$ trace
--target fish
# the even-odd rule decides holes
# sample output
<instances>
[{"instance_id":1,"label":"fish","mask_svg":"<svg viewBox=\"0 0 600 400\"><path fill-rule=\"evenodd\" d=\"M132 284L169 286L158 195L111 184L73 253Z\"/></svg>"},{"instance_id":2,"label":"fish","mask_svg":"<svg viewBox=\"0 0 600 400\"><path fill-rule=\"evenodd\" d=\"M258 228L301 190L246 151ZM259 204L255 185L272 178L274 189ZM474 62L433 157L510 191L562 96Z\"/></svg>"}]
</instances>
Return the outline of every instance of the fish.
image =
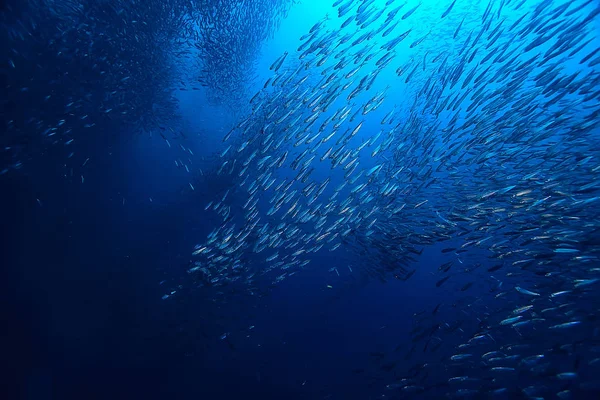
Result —
<instances>
[{"instance_id":1,"label":"fish","mask_svg":"<svg viewBox=\"0 0 600 400\"><path fill-rule=\"evenodd\" d=\"M456 2L456 0L453 0L452 2L444 12L441 17L442 19L446 17L452 10Z\"/></svg>"},{"instance_id":2,"label":"fish","mask_svg":"<svg viewBox=\"0 0 600 400\"><path fill-rule=\"evenodd\" d=\"M502 264L498 264L498 265L493 266L487 269L488 272L493 272L498 270L504 266Z\"/></svg>"},{"instance_id":3,"label":"fish","mask_svg":"<svg viewBox=\"0 0 600 400\"><path fill-rule=\"evenodd\" d=\"M533 292L526 289L524 289L518 286L516 286L515 289L516 290L521 293L524 294L532 296L540 296L540 294L538 293Z\"/></svg>"},{"instance_id":4,"label":"fish","mask_svg":"<svg viewBox=\"0 0 600 400\"><path fill-rule=\"evenodd\" d=\"M450 277L451 276L447 276L437 281L435 285L437 287L441 287Z\"/></svg>"},{"instance_id":5,"label":"fish","mask_svg":"<svg viewBox=\"0 0 600 400\"><path fill-rule=\"evenodd\" d=\"M407 19L408 18L420 7L422 3L419 3L411 9L406 12L401 18L403 20Z\"/></svg>"},{"instance_id":6,"label":"fish","mask_svg":"<svg viewBox=\"0 0 600 400\"><path fill-rule=\"evenodd\" d=\"M383 376L374 386L384 391L426 392L432 398L521 393L527 397L550 397L566 388L535 394L550 376L554 381L591 380L584 376L557 378L556 365L572 366L577 353L592 346L587 340L574 344L573 334L590 335L597 313L585 305L596 304L599 216L598 118L598 62L593 28L599 19L595 2L487 1L467 14L460 12L468 4L453 0L436 7L420 2L383 2L342 0L334 2L334 16L309 23L296 50L284 45L285 60L279 65L281 54L267 59L272 68L238 111L226 143L214 150L216 157L223 154L213 172L230 191L226 199L221 190L206 211L215 214L219 222L200 244L207 249L192 256L201 268L188 275L213 288L252 287L259 279L275 286L311 268L320 269L319 254L350 256L354 263L345 273L399 285L419 275L425 285L440 287L452 277L455 282L422 314L412 317L414 346L405 346L413 366L396 359L372 369ZM438 272L421 260L433 249ZM516 373L524 380L522 386L504 378ZM333 265L331 278L343 279L342 270ZM439 369L441 355L453 362ZM400 80L386 78L393 71ZM420 9L419 18L409 18Z\"/></svg>"},{"instance_id":7,"label":"fish","mask_svg":"<svg viewBox=\"0 0 600 400\"><path fill-rule=\"evenodd\" d=\"M284 62L288 54L288 52L286 51L277 59L276 59L270 67L269 69L275 72L277 72L280 68Z\"/></svg>"}]
</instances>

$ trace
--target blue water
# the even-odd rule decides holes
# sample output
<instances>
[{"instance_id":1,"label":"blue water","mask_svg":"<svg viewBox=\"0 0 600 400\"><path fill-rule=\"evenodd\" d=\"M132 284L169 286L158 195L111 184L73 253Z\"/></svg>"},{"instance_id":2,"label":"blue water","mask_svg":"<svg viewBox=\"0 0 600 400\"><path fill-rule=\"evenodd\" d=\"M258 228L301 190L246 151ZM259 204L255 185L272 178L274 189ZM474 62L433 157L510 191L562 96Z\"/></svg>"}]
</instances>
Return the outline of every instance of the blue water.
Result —
<instances>
[{"instance_id":1,"label":"blue water","mask_svg":"<svg viewBox=\"0 0 600 400\"><path fill-rule=\"evenodd\" d=\"M460 331L477 333L482 310L499 308L490 292L497 289L485 270L496 263L484 249L469 248L468 256L440 253L443 248L462 246L463 237L425 246L409 267L417 272L407 281L394 278L393 273L380 280L360 272L375 259L361 257L349 249L313 254L307 268L273 286L274 276L259 277L253 296L236 284L223 287L198 287L187 271L194 260L192 252L223 220L204 206L232 186L224 176L208 182L203 178L222 163L216 156L228 146L221 139L250 110L245 106L235 110L208 100L207 90L178 90L175 84L171 92L177 102L175 131L186 136L169 136L169 146L160 135L161 128L135 130L129 125L92 134L74 131L76 151L71 159L64 145L46 141L29 145L40 149L14 156L24 163L0 176L2 236L4 354L9 356L2 382L5 399L357 399L402 398L400 393L385 388L430 361L446 363L456 347L473 335L445 335L439 351L425 358L424 341L412 341L411 333L418 319L425 318L424 326L461 321ZM272 37L263 40L245 89L251 97L273 73L268 68L286 50L295 58L300 38L328 13L332 30L340 23L330 1L305 0L293 5ZM380 120L396 105L410 108L414 94L392 68L381 73L372 89L354 101L361 104L389 85L391 94L382 107L364 117L365 124L355 139L358 144L380 131ZM470 273L457 274L438 288L438 266L454 260L453 270L482 265ZM324 163L311 177L319 182L331 175L334 188L344 177ZM451 2L426 0L424 6L443 12ZM441 398L446 387L409 398ZM597 369L582 367L579 374L597 382ZM538 281L534 275L514 278L524 288ZM437 369L428 379L446 381L453 376ZM248 199L239 193L229 205L238 210ZM411 53L399 54L393 65L397 66L411 61ZM177 66L187 74L196 64L184 59ZM526 376L506 385L522 388L529 385ZM377 161L361 157L361 168L371 168ZM331 107L330 114L346 103L345 95ZM547 349L557 345L538 332ZM479 301L484 305L474 314L469 307ZM591 317L599 311L596 303L589 305ZM500 340L510 344L521 339L517 336ZM600 30L600 19L596 16L593 26ZM402 13L418 3L411 0ZM474 283L468 290L460 291L469 281ZM192 169L187 173L180 160ZM432 310L441 304L434 319ZM588 48L598 47L596 38ZM481 2L481 14L488 3ZM567 62L565 68L577 68Z\"/></svg>"}]
</instances>

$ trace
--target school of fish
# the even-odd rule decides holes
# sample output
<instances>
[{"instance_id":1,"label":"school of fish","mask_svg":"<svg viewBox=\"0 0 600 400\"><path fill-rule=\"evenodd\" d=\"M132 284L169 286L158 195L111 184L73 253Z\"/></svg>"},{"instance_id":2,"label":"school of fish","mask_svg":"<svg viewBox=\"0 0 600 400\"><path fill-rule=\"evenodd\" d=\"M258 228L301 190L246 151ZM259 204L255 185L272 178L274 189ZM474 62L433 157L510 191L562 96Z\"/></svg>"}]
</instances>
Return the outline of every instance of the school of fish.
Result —
<instances>
[{"instance_id":1,"label":"school of fish","mask_svg":"<svg viewBox=\"0 0 600 400\"><path fill-rule=\"evenodd\" d=\"M444 292L446 301L414 315L411 343L392 350L379 370L384 398L583 398L600 392L600 325L599 321L600 245L600 4L594 0L450 0L433 3L410 0L333 0L330 14L306 30L297 48L289 48L270 64L271 74L256 94L246 95L263 42L272 36L295 1L173 0L34 0L6 2L1 10L2 98L0 175L21 167L24 161L48 143L65 145L69 159L76 153L71 148L88 135L130 129L159 132L169 147L178 133L176 90L205 90L210 102L246 112L225 135L213 174L224 187L203 207L222 221L193 251L194 260L188 271L195 286L218 288L233 284L251 288L261 279L276 284L304 269L317 253L342 251L356 254L359 271L382 280L410 280L423 250L440 245L443 262L435 271L430 290ZM455 320L439 319L439 309L456 308ZM394 360L417 359L412 367L402 371ZM474 286L487 288L485 297L468 295ZM193 152L179 144L190 163ZM179 158L175 164L189 169Z\"/></svg>"},{"instance_id":2,"label":"school of fish","mask_svg":"<svg viewBox=\"0 0 600 400\"><path fill-rule=\"evenodd\" d=\"M50 145L64 145L68 163L81 165L88 156L77 152L78 143L112 132L160 133L171 147L170 141L182 139L182 126L175 91L203 91L209 101L220 102L231 107L238 104L252 73L262 42L273 35L285 13L294 2L263 0L248 2L212 0L8 0L0 4L0 67L2 71L0 102L2 109L0 124L0 175L20 168L29 160L39 156ZM188 148L180 156L189 155Z\"/></svg>"},{"instance_id":3,"label":"school of fish","mask_svg":"<svg viewBox=\"0 0 600 400\"><path fill-rule=\"evenodd\" d=\"M600 331L598 301L600 242L600 48L597 35L600 18L600 5L594 1L448 1L446 8L408 1L340 0L332 2L338 16L324 18L302 36L299 48L287 50L271 64L272 75L250 101L252 110L225 135L218 175L233 177L236 183L206 204L205 209L221 215L223 221L193 253L197 260L189 272L199 284L220 287L237 281L247 286L267 275L275 284L299 272L318 252L342 250L360 253L361 269L381 279L411 279L418 256L428 247L447 242L440 255L449 259L439 267L432 290L444 290L455 281L461 282L445 303L415 316L412 347L405 356L408 361L418 349L422 355L410 370L390 373L385 398L437 396L486 398L496 396L532 398L573 398L600 391ZM458 309L456 321L436 319L438 309L452 304ZM489 299L467 295L473 285L488 287ZM241 209L229 201L234 192L246 199ZM557 344L550 348L535 341L541 334ZM488 255L489 265L470 261L483 253ZM515 384L517 376L528 382L527 388Z\"/></svg>"}]
</instances>

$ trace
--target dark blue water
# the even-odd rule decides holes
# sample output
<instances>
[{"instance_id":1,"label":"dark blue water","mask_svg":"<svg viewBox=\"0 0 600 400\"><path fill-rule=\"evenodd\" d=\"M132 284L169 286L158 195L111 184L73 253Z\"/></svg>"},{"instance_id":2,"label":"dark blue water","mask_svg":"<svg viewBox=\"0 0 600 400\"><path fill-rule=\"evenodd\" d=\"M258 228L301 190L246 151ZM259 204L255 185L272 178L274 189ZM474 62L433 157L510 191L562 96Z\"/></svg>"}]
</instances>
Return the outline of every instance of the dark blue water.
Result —
<instances>
[{"instance_id":1,"label":"dark blue water","mask_svg":"<svg viewBox=\"0 0 600 400\"><path fill-rule=\"evenodd\" d=\"M170 162L148 148L147 137L113 145L111 154L97 154L86 175L88 185L76 187L54 170L45 170L44 165L53 161L50 154L28 168L28 175L3 180L8 196L3 196L2 210L5 272L4 307L10 322L4 342L14 364L6 379L12 398L181 398L204 396L211 398L321 398L331 393L348 398L369 398L368 383L377 382L378 366L373 364L370 352L390 352L400 345L399 356L407 351L407 325L415 311L434 307L437 299L420 293L431 283L424 269L411 280L412 286L393 279L385 284L362 280L351 274L344 264L352 265L351 258L342 261L333 256L314 259L315 267L284 282L262 298L234 297L225 305L214 305L200 293L188 293L168 304L160 300L163 291L158 282L180 276L190 260L189 251L205 223L199 204L184 183L169 180ZM436 261L433 250L431 255L423 254L423 266ZM341 277L320 267L337 264ZM225 330L233 332L228 344L218 338ZM146 174L158 175L162 186ZM353 369L365 369L365 373L352 373ZM153 204L144 196L153 193Z\"/></svg>"},{"instance_id":2,"label":"dark blue water","mask_svg":"<svg viewBox=\"0 0 600 400\"><path fill-rule=\"evenodd\" d=\"M333 68L335 47L328 42L348 16L336 16L339 2L256 1L250 5L234 2L42 1L2 3L1 226L3 352L2 399L270 399L529 398L599 398L600 310L597 295L600 219L596 197L600 148L596 121L600 109L596 52L584 63L577 61L597 48L598 4L587 2L571 21L585 21L592 37L576 57L565 55L580 44L580 35L564 46L562 57L528 70L529 54L519 55L520 69L535 75L556 61L556 76L537 86L515 73L519 94L508 96L509 79L492 79L506 60L495 61L488 82L479 87L486 97L509 99L497 109L435 113L439 92L420 91L424 85L446 88L463 56L455 55L478 31L489 4L494 16L483 37L489 44L501 26L506 47L480 44L474 63L461 71L488 79L482 58L489 48L509 55L523 50L515 44L534 40L523 30L518 41L508 27L524 13L538 31L562 28L547 9L562 17L561 1L408 2L395 18L402 21L385 42L414 25L415 30L371 89L348 101L346 92L320 117L316 130L325 118L349 105L362 107L374 94L391 88L381 108L344 124L337 135L364 119L364 127L347 147L352 149L388 129L380 120L393 109L400 127L383 153L371 155L378 144L369 145L359 162L365 172L384 164L387 175L373 174L377 186L368 187L377 200L357 203L361 217L377 202L375 233L357 225L335 252L329 246L309 256L307 267L289 269L295 273L278 282L279 271L262 274L272 250L256 254L250 246L238 257L249 268L241 273L241 280L230 279L231 265L219 272L227 278L212 285L190 272L196 261L205 266L211 261L191 255L218 227L235 223L234 234L247 227L248 187L264 177L260 166L247 172L245 183L239 170L250 151L237 150L247 137L239 133L241 120L260 121L257 131L273 128L281 113L264 120L250 100L267 79L279 76L268 67L285 52L289 52L283 70L292 72L303 61L312 94L332 70L322 73L311 56L300 62L300 40L320 20L325 24L316 30L323 41L315 52L332 48L324 68ZM262 152L272 163L287 148L291 152L283 168L273 169L274 187L299 173L288 165L307 146L286 141L279 153L273 149ZM319 201L326 203L346 171L319 163L309 182L332 180ZM276 191L263 190L257 210L270 227L291 222L280 214L266 215ZM279 90L284 95L305 89L294 82L265 93L261 105L266 113L277 107L272 97ZM505 320L530 303L536 308L525 316L531 325L515 326ZM230 220L207 208L207 203L229 196ZM459 84L444 95L455 101L468 89L470 105L477 92L469 83ZM381 6L388 12L402 2L355 1L374 15ZM424 53L410 53L409 45L429 31L435 33ZM380 189L402 170L397 197L386 198ZM547 364L541 372L526 362L531 355L542 354ZM448 52L450 69L431 75L441 62L434 55ZM513 184L517 186L503 203L496 193ZM235 173L216 173L238 156ZM194 16L209 16L216 21L209 30ZM555 95L567 95L545 109L540 105ZM367 62L356 80L377 69ZM466 122L473 117L481 133L468 130ZM389 211L404 203L409 205L399 217ZM457 362L451 357L468 352L471 361ZM458 36L456 28L464 17L468 25ZM354 198L347 188L336 201ZM416 70L417 82L409 85L407 75ZM385 54L377 44L373 63ZM512 376L492 367L514 368ZM303 128L310 112L295 121ZM462 387L451 379L469 376ZM243 274L253 269L259 272L253 280ZM365 42L350 47L352 58ZM223 137L233 129L235 136L224 144ZM487 351L499 351L494 365ZM530 101L513 107L525 95Z\"/></svg>"}]
</instances>

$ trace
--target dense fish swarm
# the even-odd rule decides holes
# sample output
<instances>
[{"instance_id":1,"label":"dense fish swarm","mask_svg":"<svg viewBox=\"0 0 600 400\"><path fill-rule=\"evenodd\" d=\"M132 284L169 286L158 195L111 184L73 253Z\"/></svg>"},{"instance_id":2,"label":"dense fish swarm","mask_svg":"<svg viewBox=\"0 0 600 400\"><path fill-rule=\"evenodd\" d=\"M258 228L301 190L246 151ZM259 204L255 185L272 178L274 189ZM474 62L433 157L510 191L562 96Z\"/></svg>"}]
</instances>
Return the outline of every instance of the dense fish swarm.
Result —
<instances>
[{"instance_id":1,"label":"dense fish swarm","mask_svg":"<svg viewBox=\"0 0 600 400\"><path fill-rule=\"evenodd\" d=\"M24 161L49 143L66 144L68 157L72 157L78 137L111 132L168 130L169 138L177 134L177 104L173 90L199 90L205 85L207 97L215 102L233 107L239 105L263 40L273 33L281 16L294 1L284 1L142 0L30 0L24 1L10 0L0 8L0 66L4 78L2 82L0 125L0 174L20 167ZM181 76L194 77L183 82ZM227 94L239 93L236 99Z\"/></svg>"},{"instance_id":2,"label":"dense fish swarm","mask_svg":"<svg viewBox=\"0 0 600 400\"><path fill-rule=\"evenodd\" d=\"M421 360L408 371L395 371L385 396L437 396L486 398L493 395L567 398L598 390L600 336L598 301L600 242L600 50L597 39L600 5L590 0L567 2L544 0L447 1L443 10L413 1L336 0L337 19L317 23L301 39L301 46L284 53L271 64L272 75L250 102L252 109L225 137L218 174L233 176L237 183L205 206L222 217L222 224L193 250L197 260L189 272L205 285L221 286L236 281L250 285L261 275L268 275L276 283L294 274L311 261L312 254L341 248L360 253L363 269L381 278L409 279L415 271L410 267L426 246L448 241L441 254L449 260L440 266L433 290L446 290L456 276L466 274L471 279L458 287L460 311L455 321L437 320L437 309L415 317L412 346L407 359L423 344ZM487 286L494 302L467 296L473 284ZM241 210L228 200L233 193L242 193L246 200ZM482 251L489 256L489 266L469 261ZM532 384L518 389L516 376ZM396 62L398 54L407 56L408 61ZM548 336L549 340L537 343L538 335ZM384 117L373 122L379 108Z\"/></svg>"},{"instance_id":3,"label":"dense fish swarm","mask_svg":"<svg viewBox=\"0 0 600 400\"><path fill-rule=\"evenodd\" d=\"M182 2L148 1L65 1L32 0L20 2L10 2L1 13L2 67L7 79L2 83L2 170L18 166L37 149L49 142L63 143L73 149L72 141L91 134L130 129L141 130L156 130L159 123L171 122L177 106L171 93L174 82L172 53L178 49L176 41L180 36L179 21L186 12Z\"/></svg>"},{"instance_id":4,"label":"dense fish swarm","mask_svg":"<svg viewBox=\"0 0 600 400\"><path fill-rule=\"evenodd\" d=\"M194 20L197 24L198 36L194 45L199 53L200 69L200 83L209 89L207 93L209 101L214 104L229 106L233 110L238 109L247 99L246 95L248 84L253 78L254 69L263 41L271 38L289 9L298 0L256 0L250 1L234 0L226 1L200 0L195 2Z\"/></svg>"}]
</instances>

